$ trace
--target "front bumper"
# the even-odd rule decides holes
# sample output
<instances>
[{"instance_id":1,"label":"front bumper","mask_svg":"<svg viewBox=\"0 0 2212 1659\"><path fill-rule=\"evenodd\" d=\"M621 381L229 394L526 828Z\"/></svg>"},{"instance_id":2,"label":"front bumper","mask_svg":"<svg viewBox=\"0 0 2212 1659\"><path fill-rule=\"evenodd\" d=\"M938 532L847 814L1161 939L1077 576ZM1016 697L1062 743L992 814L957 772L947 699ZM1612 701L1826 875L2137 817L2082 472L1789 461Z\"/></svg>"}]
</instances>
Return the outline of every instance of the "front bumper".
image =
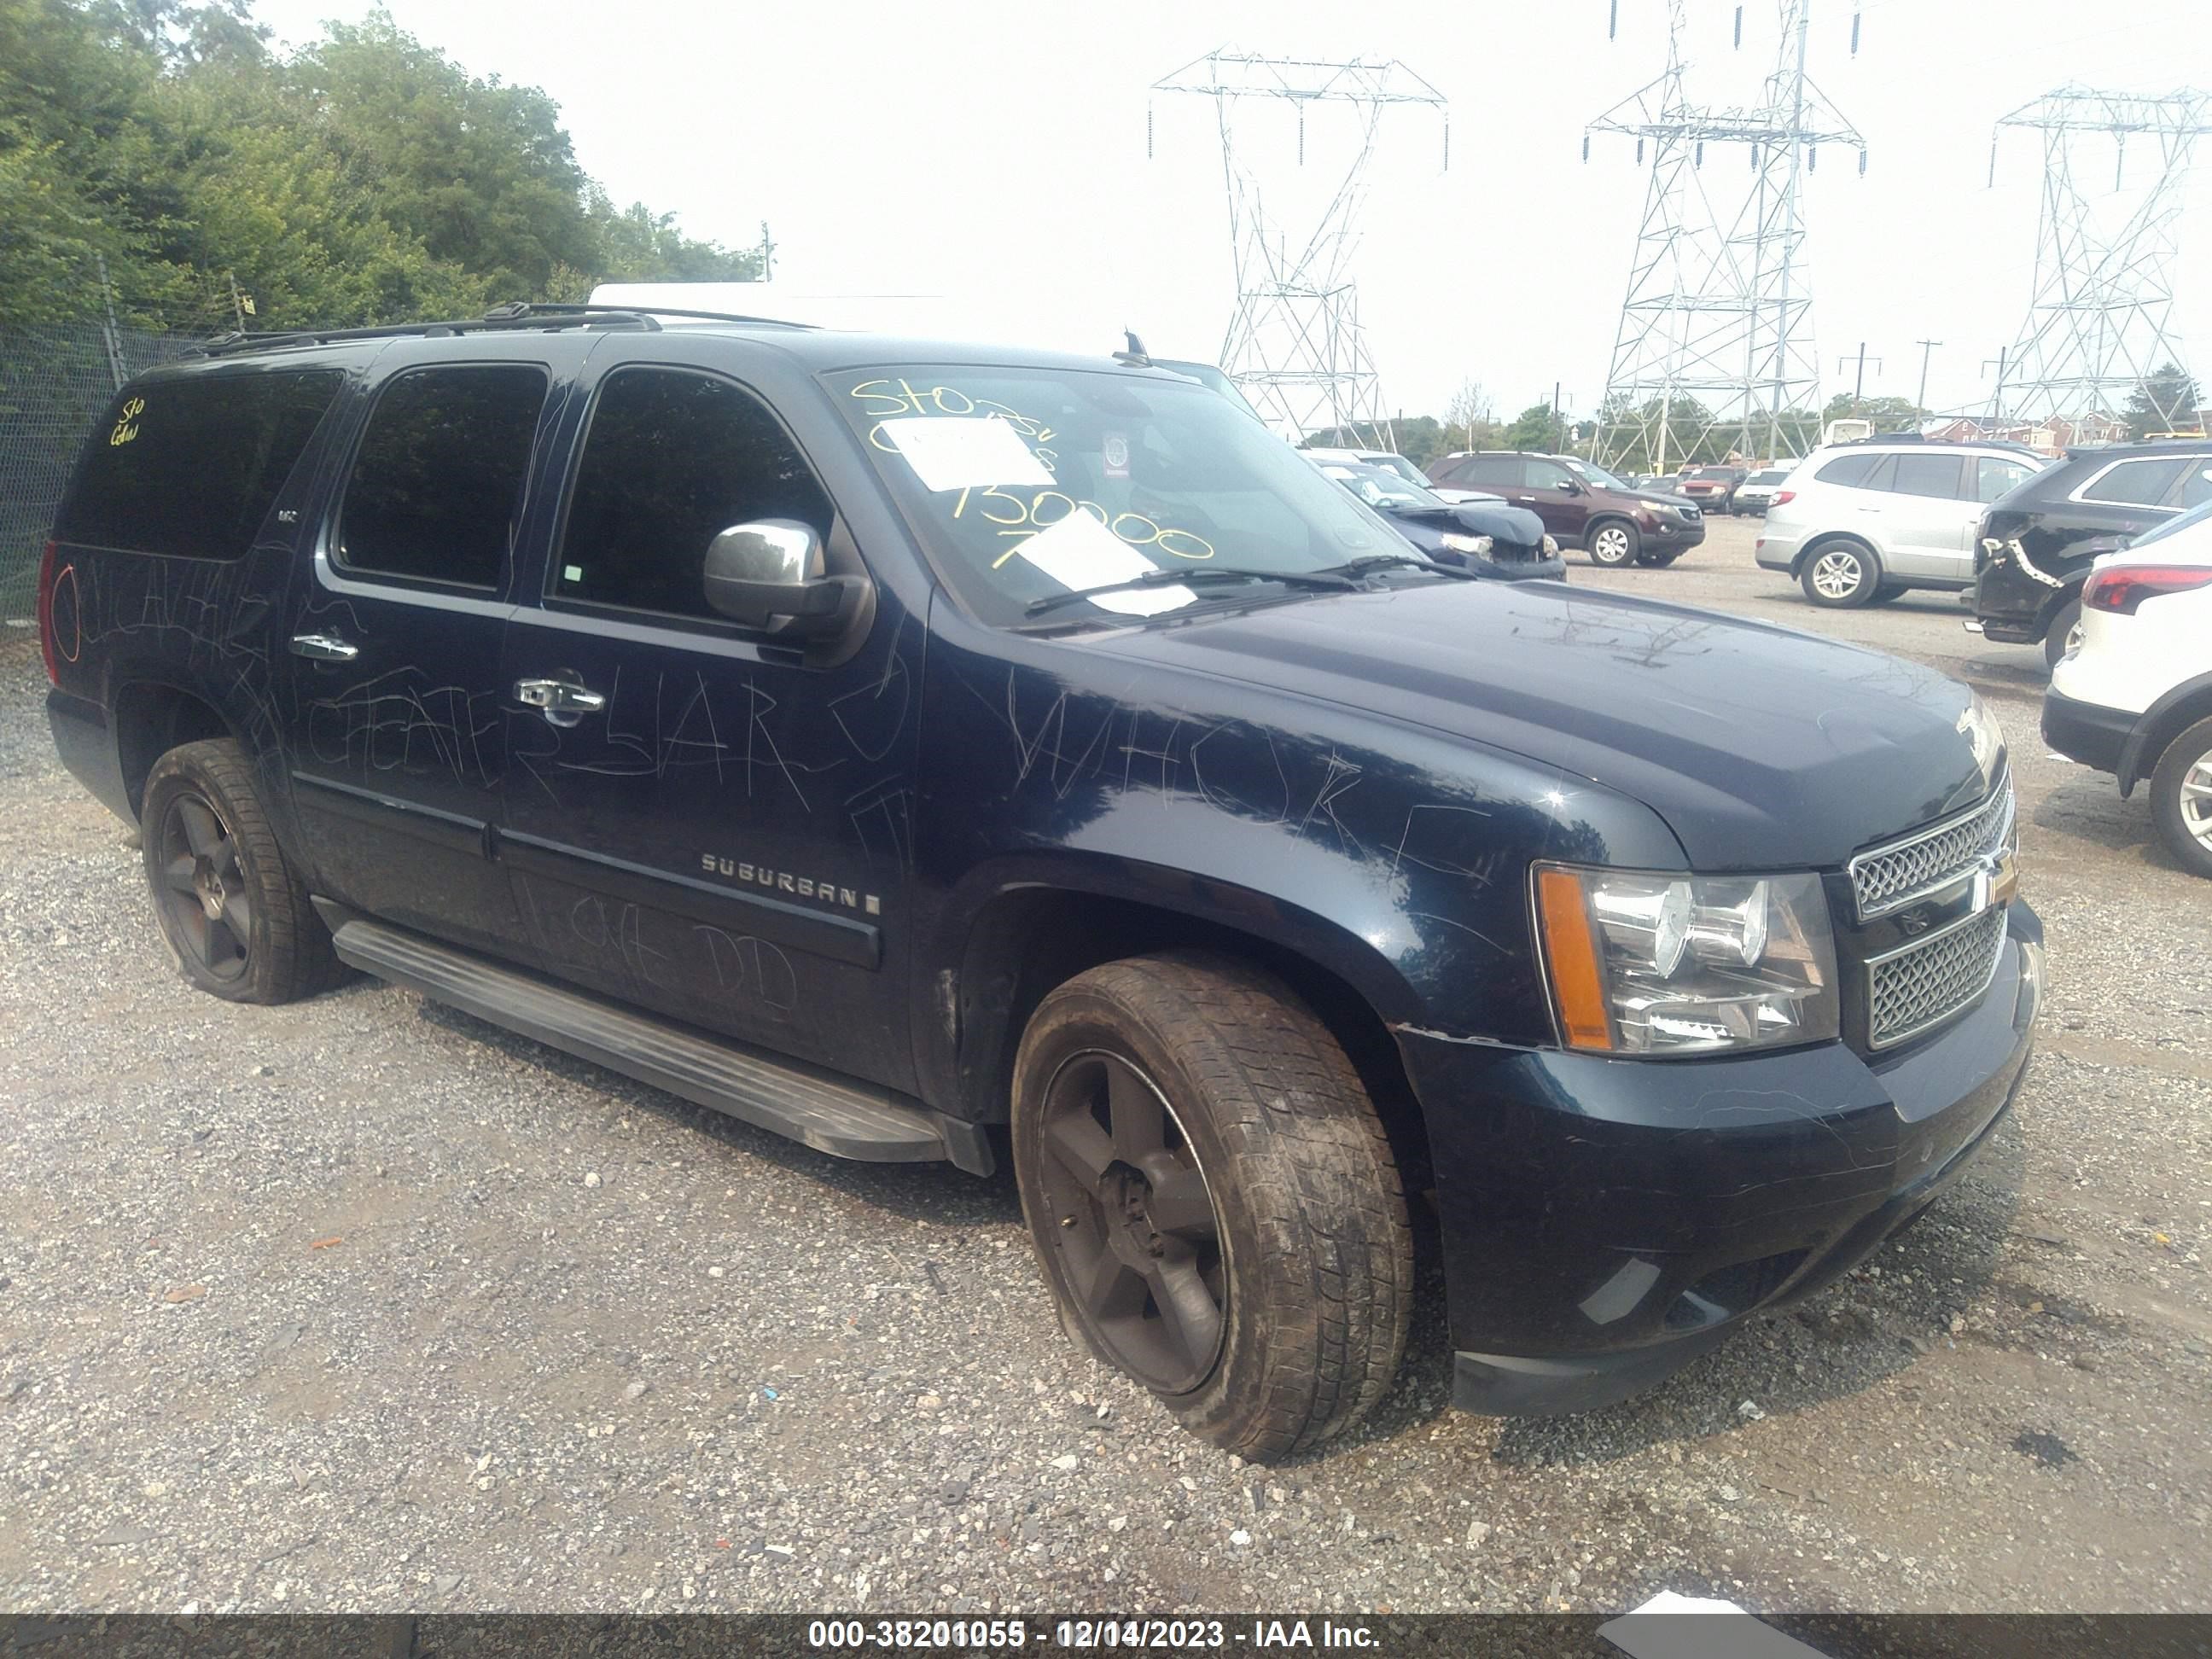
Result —
<instances>
[{"instance_id":1,"label":"front bumper","mask_svg":"<svg viewBox=\"0 0 2212 1659\"><path fill-rule=\"evenodd\" d=\"M1811 1294L1845 1272L1959 1176L2010 1103L2027 1067L2041 993L2040 928L2032 911L2015 902L1996 975L1979 1002L1939 1032L1894 1052L1865 1059L1841 1042L1769 1055L1668 1062L1505 1048L1401 1032L1409 1076L1425 1108L1442 1224L1456 1404L1494 1414L1545 1414L1603 1407L1655 1383L1711 1346L1748 1314Z\"/></svg>"},{"instance_id":2,"label":"front bumper","mask_svg":"<svg viewBox=\"0 0 2212 1659\"><path fill-rule=\"evenodd\" d=\"M1661 550L1686 550L1701 544L1706 536L1706 522L1701 507L1698 520L1686 523L1667 513L1654 514L1650 526L1638 520L1640 542L1644 548Z\"/></svg>"}]
</instances>

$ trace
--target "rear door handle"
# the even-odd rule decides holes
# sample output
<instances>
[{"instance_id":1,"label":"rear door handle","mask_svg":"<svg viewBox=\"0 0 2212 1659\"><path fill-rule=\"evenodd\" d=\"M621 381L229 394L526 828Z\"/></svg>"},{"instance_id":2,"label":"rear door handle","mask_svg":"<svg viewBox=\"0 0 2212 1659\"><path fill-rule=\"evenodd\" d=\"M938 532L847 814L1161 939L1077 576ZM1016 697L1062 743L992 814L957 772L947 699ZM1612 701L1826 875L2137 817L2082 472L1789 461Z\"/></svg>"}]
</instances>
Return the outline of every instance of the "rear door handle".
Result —
<instances>
[{"instance_id":1,"label":"rear door handle","mask_svg":"<svg viewBox=\"0 0 2212 1659\"><path fill-rule=\"evenodd\" d=\"M603 711L606 703L605 696L565 680L549 678L530 678L518 681L512 690L516 701L526 706L542 710L550 718L559 714L576 715Z\"/></svg>"},{"instance_id":2,"label":"rear door handle","mask_svg":"<svg viewBox=\"0 0 2212 1659\"><path fill-rule=\"evenodd\" d=\"M289 646L294 654L313 660L337 662L350 661L358 656L360 648L357 645L331 635L312 633L292 636Z\"/></svg>"}]
</instances>

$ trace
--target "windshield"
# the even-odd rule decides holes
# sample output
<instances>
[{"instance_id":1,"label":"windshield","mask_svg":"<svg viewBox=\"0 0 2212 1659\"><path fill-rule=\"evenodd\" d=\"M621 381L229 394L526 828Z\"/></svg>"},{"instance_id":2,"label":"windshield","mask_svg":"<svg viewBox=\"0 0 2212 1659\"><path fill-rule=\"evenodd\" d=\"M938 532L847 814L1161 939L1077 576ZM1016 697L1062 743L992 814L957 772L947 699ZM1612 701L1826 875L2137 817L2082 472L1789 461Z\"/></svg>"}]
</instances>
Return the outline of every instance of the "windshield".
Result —
<instances>
[{"instance_id":1,"label":"windshield","mask_svg":"<svg viewBox=\"0 0 2212 1659\"><path fill-rule=\"evenodd\" d=\"M1416 486L1380 465L1352 465L1325 463L1320 470L1371 507L1405 508L1445 507L1448 504L1424 486Z\"/></svg>"},{"instance_id":2,"label":"windshield","mask_svg":"<svg viewBox=\"0 0 2212 1659\"><path fill-rule=\"evenodd\" d=\"M1311 573L1404 546L1394 531L1236 406L1200 385L1115 371L912 364L825 375L835 400L924 538L941 577L981 620L999 627L1022 623L1031 604L1062 593L1140 578L1153 570ZM1065 619L1142 617L1280 591L1266 586L1187 587L1170 582L1068 605Z\"/></svg>"},{"instance_id":3,"label":"windshield","mask_svg":"<svg viewBox=\"0 0 2212 1659\"><path fill-rule=\"evenodd\" d=\"M1592 462L1567 457L1567 465L1577 472L1601 487L1615 489L1626 490L1632 488L1626 483L1604 468Z\"/></svg>"},{"instance_id":4,"label":"windshield","mask_svg":"<svg viewBox=\"0 0 2212 1659\"><path fill-rule=\"evenodd\" d=\"M1428 479L1407 458L1401 454L1390 454L1374 457L1367 465L1393 475L1426 495Z\"/></svg>"}]
</instances>

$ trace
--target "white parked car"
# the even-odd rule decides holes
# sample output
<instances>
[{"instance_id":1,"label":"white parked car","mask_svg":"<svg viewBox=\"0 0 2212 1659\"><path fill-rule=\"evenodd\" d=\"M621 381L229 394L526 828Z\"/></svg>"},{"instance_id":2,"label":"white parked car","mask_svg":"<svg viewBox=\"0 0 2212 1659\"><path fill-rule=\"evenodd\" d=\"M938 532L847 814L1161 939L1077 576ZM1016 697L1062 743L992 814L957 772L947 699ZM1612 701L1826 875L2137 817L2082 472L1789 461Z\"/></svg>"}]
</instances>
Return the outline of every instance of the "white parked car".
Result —
<instances>
[{"instance_id":1,"label":"white parked car","mask_svg":"<svg viewBox=\"0 0 2212 1659\"><path fill-rule=\"evenodd\" d=\"M1425 472L1402 454L1389 451L1333 447L1304 447L1300 451L1316 464L1359 464L1382 467L1425 490L1433 489Z\"/></svg>"},{"instance_id":2,"label":"white parked car","mask_svg":"<svg viewBox=\"0 0 2212 1659\"><path fill-rule=\"evenodd\" d=\"M2045 465L2030 452L2002 446L1875 441L1820 449L1800 463L1773 496L1754 550L1759 566L1789 573L1815 605L1851 607L1889 601L1912 588L1961 591L1973 586L1976 532L1984 507Z\"/></svg>"},{"instance_id":3,"label":"white parked car","mask_svg":"<svg viewBox=\"0 0 2212 1659\"><path fill-rule=\"evenodd\" d=\"M2147 779L2154 821L2163 842L2187 871L2212 878L2212 501L2207 501L2098 560L2082 588L2078 637L2054 669L2041 720L2045 740L2057 752L2117 777L2124 798Z\"/></svg>"},{"instance_id":4,"label":"white parked car","mask_svg":"<svg viewBox=\"0 0 2212 1659\"><path fill-rule=\"evenodd\" d=\"M1766 513L1771 507L1776 495L1786 483L1796 464L1790 463L1753 471L1735 488L1731 499L1731 512L1739 514L1747 512Z\"/></svg>"}]
</instances>

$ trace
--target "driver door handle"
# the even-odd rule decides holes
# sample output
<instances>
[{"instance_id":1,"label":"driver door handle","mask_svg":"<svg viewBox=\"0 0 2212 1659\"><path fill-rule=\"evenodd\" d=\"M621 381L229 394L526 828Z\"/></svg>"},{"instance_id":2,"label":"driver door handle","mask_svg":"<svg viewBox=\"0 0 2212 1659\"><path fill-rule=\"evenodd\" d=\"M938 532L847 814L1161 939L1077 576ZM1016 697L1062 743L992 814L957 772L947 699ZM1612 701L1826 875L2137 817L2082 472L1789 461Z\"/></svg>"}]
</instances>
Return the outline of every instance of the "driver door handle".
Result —
<instances>
[{"instance_id":1,"label":"driver door handle","mask_svg":"<svg viewBox=\"0 0 2212 1659\"><path fill-rule=\"evenodd\" d=\"M332 635L311 633L293 636L289 642L289 649L295 655L318 661L342 662L352 660L358 656L360 648L357 645Z\"/></svg>"},{"instance_id":2,"label":"driver door handle","mask_svg":"<svg viewBox=\"0 0 2212 1659\"><path fill-rule=\"evenodd\" d=\"M606 705L605 696L566 681L549 678L532 678L517 681L512 690L517 702L551 715L557 714L578 714L600 712Z\"/></svg>"}]
</instances>

